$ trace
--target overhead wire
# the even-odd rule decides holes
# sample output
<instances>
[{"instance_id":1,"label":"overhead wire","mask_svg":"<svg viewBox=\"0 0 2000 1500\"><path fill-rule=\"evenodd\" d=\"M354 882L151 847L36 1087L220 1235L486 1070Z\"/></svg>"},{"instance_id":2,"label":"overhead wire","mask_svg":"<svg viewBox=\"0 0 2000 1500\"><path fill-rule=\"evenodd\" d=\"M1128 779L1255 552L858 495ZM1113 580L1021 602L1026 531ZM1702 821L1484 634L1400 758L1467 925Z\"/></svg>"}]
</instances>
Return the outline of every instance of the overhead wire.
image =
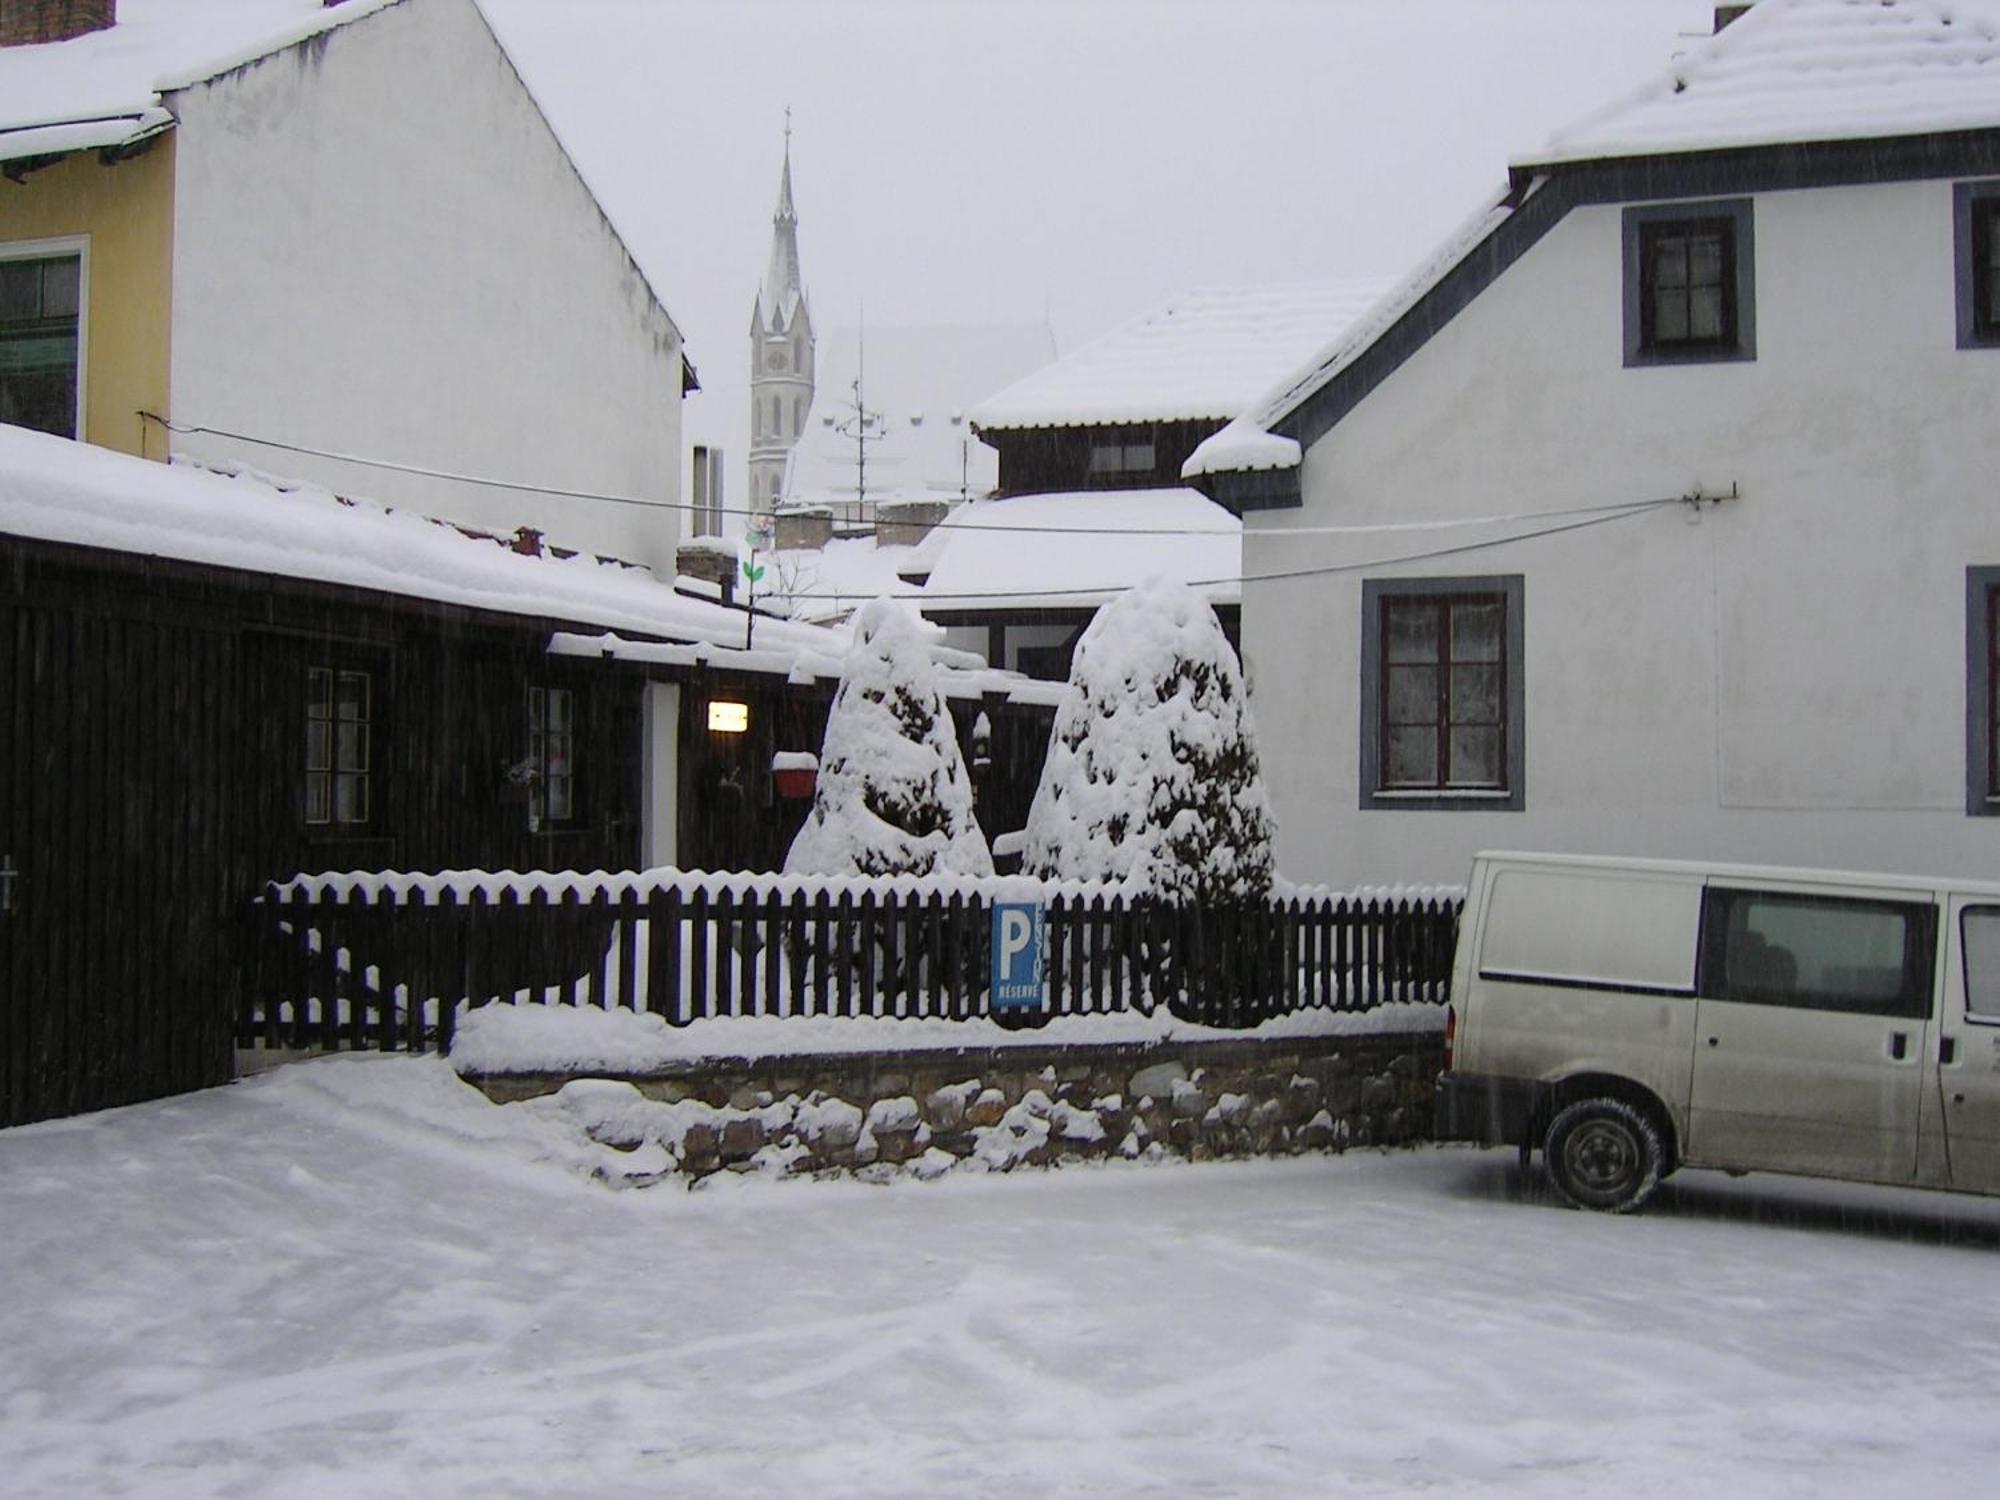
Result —
<instances>
[{"instance_id":1,"label":"overhead wire","mask_svg":"<svg viewBox=\"0 0 2000 1500\"><path fill-rule=\"evenodd\" d=\"M763 518L768 512L734 507L714 507L475 475L293 443L210 426L178 422L144 410L140 416L175 434L212 436L293 453L401 473L516 492L682 512ZM1685 495L1651 499L1437 520L1286 527L1286 536L1361 536L1444 530L1582 516L1614 516L1635 508L1682 503ZM1193 527L994 524L945 519L939 527L953 531L1041 535L1143 537L1229 537L1229 528ZM1116 495L1129 492L1106 490L1080 493ZM1048 593L1088 593L1102 590L1073 590ZM844 594L816 597L852 597Z\"/></svg>"}]
</instances>

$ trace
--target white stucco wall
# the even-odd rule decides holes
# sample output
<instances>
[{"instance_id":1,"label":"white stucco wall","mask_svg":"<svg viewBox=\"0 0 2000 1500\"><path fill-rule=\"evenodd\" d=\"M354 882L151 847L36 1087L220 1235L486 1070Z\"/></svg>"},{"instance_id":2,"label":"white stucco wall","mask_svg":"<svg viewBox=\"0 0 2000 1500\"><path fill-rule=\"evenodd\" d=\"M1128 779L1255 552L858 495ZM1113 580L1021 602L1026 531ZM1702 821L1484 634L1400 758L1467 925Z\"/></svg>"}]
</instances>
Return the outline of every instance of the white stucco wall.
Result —
<instances>
[{"instance_id":1,"label":"white stucco wall","mask_svg":"<svg viewBox=\"0 0 2000 1500\"><path fill-rule=\"evenodd\" d=\"M171 376L175 420L424 467L533 484L678 502L680 479L680 346L672 321L662 312L470 0L410 0L173 97L179 116ZM671 569L679 527L676 511L512 492L186 436L176 446L209 457L226 456L501 532L531 524L556 543Z\"/></svg>"},{"instance_id":2,"label":"white stucco wall","mask_svg":"<svg viewBox=\"0 0 2000 1500\"><path fill-rule=\"evenodd\" d=\"M1446 557L1245 587L1245 645L1286 875L1335 883L1461 880L1476 848L1543 848L1991 875L2000 870L2000 821L1965 814L1965 568L1999 563L2000 353L1955 348L1951 182L1761 194L1755 198L1756 361L1624 369L1619 206L1575 210L1306 453L1303 509L1252 514L1244 532L1245 575L1369 562L1492 538L1554 521L1360 537L1299 535L1303 528L1558 510L1739 486L1743 499L1695 514L1678 506L1598 527ZM1525 805L1522 811L1359 810L1362 580L1512 573L1524 576Z\"/></svg>"}]
</instances>

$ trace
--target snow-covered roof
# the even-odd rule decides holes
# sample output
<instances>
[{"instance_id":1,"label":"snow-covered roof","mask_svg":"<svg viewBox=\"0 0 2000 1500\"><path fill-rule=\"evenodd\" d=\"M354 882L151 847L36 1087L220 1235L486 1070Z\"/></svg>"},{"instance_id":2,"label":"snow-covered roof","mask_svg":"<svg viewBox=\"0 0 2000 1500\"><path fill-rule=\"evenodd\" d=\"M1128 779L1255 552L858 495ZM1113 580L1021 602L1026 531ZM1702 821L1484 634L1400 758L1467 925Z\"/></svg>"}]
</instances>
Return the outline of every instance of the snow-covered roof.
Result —
<instances>
[{"instance_id":1,"label":"snow-covered roof","mask_svg":"<svg viewBox=\"0 0 2000 1500\"><path fill-rule=\"evenodd\" d=\"M1031 608L1091 609L1153 576L1197 586L1212 603L1234 603L1240 598L1241 522L1195 490L1178 488L1043 494L973 502L957 509L916 547L880 547L871 539L837 540L820 551L779 553L772 571L803 614L820 619L844 614L865 600L887 592L904 598L930 616Z\"/></svg>"},{"instance_id":2,"label":"snow-covered roof","mask_svg":"<svg viewBox=\"0 0 2000 1500\"><path fill-rule=\"evenodd\" d=\"M880 418L867 445L867 502L949 499L988 494L997 484L997 454L969 431L966 408L1054 357L1053 335L1045 325L991 325L881 326L834 329L819 348L813 405L789 464L783 493L786 504L853 506L857 497L856 443L851 431L843 432L853 416L857 373L864 375L863 404Z\"/></svg>"},{"instance_id":3,"label":"snow-covered roof","mask_svg":"<svg viewBox=\"0 0 2000 1500\"><path fill-rule=\"evenodd\" d=\"M1274 384L1243 405L1230 422L1199 445L1182 466L1182 477L1192 479L1217 472L1296 468L1302 457L1297 441L1269 431L1269 427L1362 354L1513 212L1503 192L1469 218L1411 273L1312 352L1285 368Z\"/></svg>"},{"instance_id":4,"label":"snow-covered roof","mask_svg":"<svg viewBox=\"0 0 2000 1500\"><path fill-rule=\"evenodd\" d=\"M0 160L125 144L170 122L162 96L371 14L403 0L349 0L330 8L319 0L119 0L116 24L63 42L0 49Z\"/></svg>"},{"instance_id":5,"label":"snow-covered roof","mask_svg":"<svg viewBox=\"0 0 2000 1500\"><path fill-rule=\"evenodd\" d=\"M740 646L746 628L744 613L680 595L645 569L586 557L527 556L489 539L469 537L452 525L311 487L290 488L258 476L221 474L188 464L162 464L0 423L0 533L367 589L513 615L550 618L684 641ZM761 619L755 625L757 643L770 651L838 653L844 648L844 635L802 623Z\"/></svg>"},{"instance_id":6,"label":"snow-covered roof","mask_svg":"<svg viewBox=\"0 0 2000 1500\"><path fill-rule=\"evenodd\" d=\"M1194 452L1183 466L1182 477L1293 468L1301 462L1299 443L1270 429L1345 371L1548 184L1543 171L1589 160L1840 140L1880 139L1953 130L2000 128L2000 0L1760 0L1741 18L1697 47L1644 89L1556 133L1543 149L1514 162L1519 191L1505 190L1484 205L1369 312L1275 382Z\"/></svg>"},{"instance_id":7,"label":"snow-covered roof","mask_svg":"<svg viewBox=\"0 0 2000 1500\"><path fill-rule=\"evenodd\" d=\"M1386 287L1377 281L1345 281L1192 291L1126 323L981 402L970 412L974 424L984 430L1184 420L1228 420L1237 416L1277 378L1316 351L1362 314Z\"/></svg>"},{"instance_id":8,"label":"snow-covered roof","mask_svg":"<svg viewBox=\"0 0 2000 1500\"><path fill-rule=\"evenodd\" d=\"M1881 138L2000 126L2000 8L1986 0L1762 0L1728 28L1698 46L1644 88L1561 130L1516 165L1545 165L1570 161L1816 141Z\"/></svg>"}]
</instances>

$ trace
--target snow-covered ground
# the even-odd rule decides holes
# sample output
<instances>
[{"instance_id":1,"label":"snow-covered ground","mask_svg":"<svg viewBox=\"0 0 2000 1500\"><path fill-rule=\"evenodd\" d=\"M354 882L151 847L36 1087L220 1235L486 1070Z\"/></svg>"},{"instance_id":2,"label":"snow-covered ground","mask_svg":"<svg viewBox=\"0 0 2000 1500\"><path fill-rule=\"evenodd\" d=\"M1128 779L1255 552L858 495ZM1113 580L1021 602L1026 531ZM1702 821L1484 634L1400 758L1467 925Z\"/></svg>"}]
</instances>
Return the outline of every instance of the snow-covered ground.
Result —
<instances>
[{"instance_id":1,"label":"snow-covered ground","mask_svg":"<svg viewBox=\"0 0 2000 1500\"><path fill-rule=\"evenodd\" d=\"M0 1492L8 1496L1311 1496L1357 1494L1731 1495L1984 1494L2000 1461L2000 1430L1989 1419L2000 1378L2000 1203L1766 1179L1675 1178L1652 1211L1629 1220L1569 1213L1516 1186L1510 1154L1452 1149L1199 1166L1120 1166L895 1185L752 1181L615 1193L585 1176L594 1149L546 1111L489 1105L435 1059L344 1057L286 1068L228 1090L0 1133Z\"/></svg>"}]
</instances>

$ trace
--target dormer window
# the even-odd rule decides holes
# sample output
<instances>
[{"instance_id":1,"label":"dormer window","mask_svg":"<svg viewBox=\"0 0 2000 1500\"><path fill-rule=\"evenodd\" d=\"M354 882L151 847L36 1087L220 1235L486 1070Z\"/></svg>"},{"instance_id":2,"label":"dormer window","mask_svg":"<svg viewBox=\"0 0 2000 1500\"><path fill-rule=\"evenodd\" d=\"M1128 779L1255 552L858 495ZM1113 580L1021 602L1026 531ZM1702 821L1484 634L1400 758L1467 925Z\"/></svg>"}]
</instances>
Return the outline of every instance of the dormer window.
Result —
<instances>
[{"instance_id":1,"label":"dormer window","mask_svg":"<svg viewBox=\"0 0 2000 1500\"><path fill-rule=\"evenodd\" d=\"M1627 208L1624 219L1625 302L1625 364L1637 365L1754 359L1754 285L1750 201L1745 199L1699 204L1682 204Z\"/></svg>"}]
</instances>

